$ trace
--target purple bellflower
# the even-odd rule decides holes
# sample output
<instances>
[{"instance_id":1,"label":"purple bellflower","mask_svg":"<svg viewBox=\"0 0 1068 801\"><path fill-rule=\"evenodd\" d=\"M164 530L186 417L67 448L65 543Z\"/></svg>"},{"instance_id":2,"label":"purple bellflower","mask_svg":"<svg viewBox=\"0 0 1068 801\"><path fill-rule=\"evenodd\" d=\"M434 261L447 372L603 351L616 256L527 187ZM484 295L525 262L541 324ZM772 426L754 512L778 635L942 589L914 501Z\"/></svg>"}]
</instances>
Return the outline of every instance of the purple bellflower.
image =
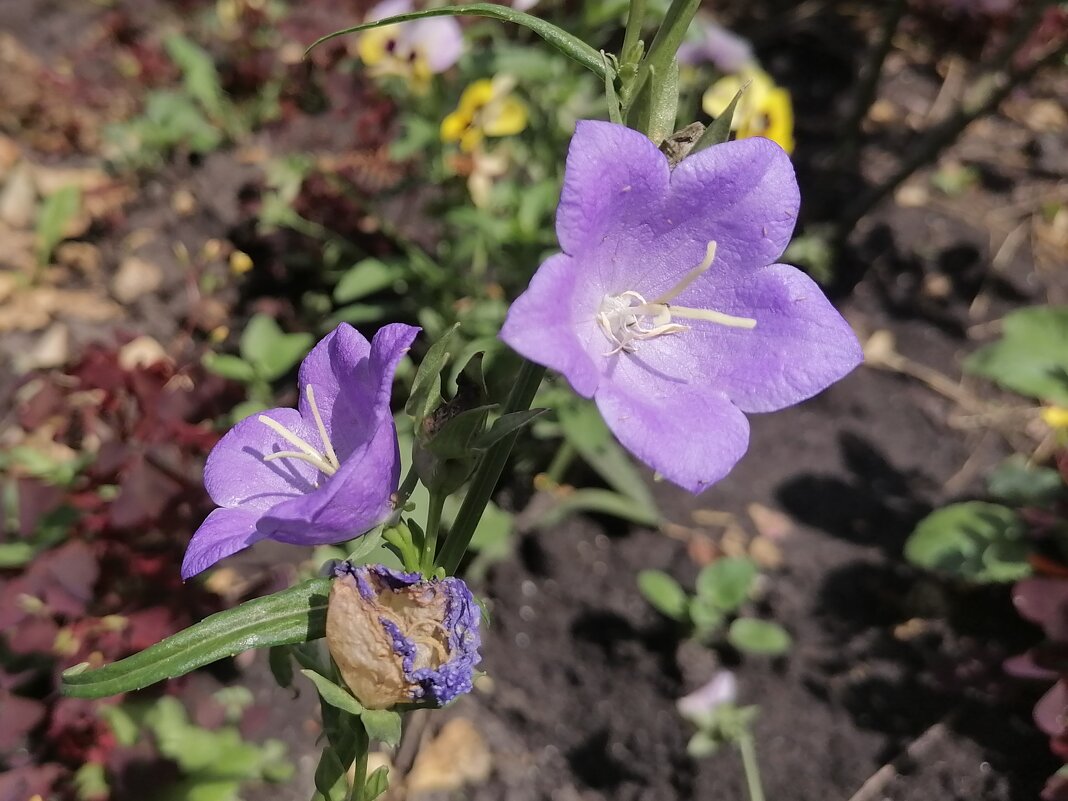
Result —
<instances>
[{"instance_id":1,"label":"purple bellflower","mask_svg":"<svg viewBox=\"0 0 1068 801\"><path fill-rule=\"evenodd\" d=\"M328 648L343 678L358 700L369 709L386 709L400 703L429 702L440 706L471 690L475 666L480 662L480 611L465 583L459 578L425 579L419 574L396 571L382 566L358 566L342 563L336 567L327 612L326 637Z\"/></svg>"},{"instance_id":2,"label":"purple bellflower","mask_svg":"<svg viewBox=\"0 0 1068 801\"><path fill-rule=\"evenodd\" d=\"M716 145L688 157L674 169L648 137L620 125L585 120L579 123L570 147L556 223L562 253L549 257L510 309L500 337L524 357L562 373L581 397L593 398L606 422L625 447L669 480L696 494L726 475L748 448L749 426L745 413L774 411L798 403L843 377L862 361L862 351L852 330L809 277L793 267L772 263L785 251L796 221L800 195L789 157L777 144L759 137Z\"/></svg>"},{"instance_id":3,"label":"purple bellflower","mask_svg":"<svg viewBox=\"0 0 1068 801\"><path fill-rule=\"evenodd\" d=\"M243 419L215 445L206 462L204 482L210 496L219 507L208 516L190 541L182 566L183 579L195 575L221 559L266 538L298 545L315 545L345 541L366 532L393 514L392 495L398 488L400 466L397 436L390 408L393 377L397 365L420 329L401 324L385 325L370 343L352 327L344 323L317 344L299 367L299 408L274 408Z\"/></svg>"}]
</instances>

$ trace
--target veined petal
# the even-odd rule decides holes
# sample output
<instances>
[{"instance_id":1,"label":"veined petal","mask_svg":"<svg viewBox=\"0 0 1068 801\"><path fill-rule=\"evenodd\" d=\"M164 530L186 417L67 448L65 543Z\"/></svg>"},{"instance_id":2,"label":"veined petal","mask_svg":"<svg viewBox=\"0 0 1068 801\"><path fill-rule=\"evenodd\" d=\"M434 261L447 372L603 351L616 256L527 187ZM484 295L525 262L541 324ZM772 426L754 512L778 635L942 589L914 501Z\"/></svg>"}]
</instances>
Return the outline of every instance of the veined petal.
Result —
<instances>
[{"instance_id":1,"label":"veined petal","mask_svg":"<svg viewBox=\"0 0 1068 801\"><path fill-rule=\"evenodd\" d=\"M394 371L397 363L410 346L419 329L399 324L384 326L370 343L350 325L342 324L318 343L301 364L298 381L300 413L306 427L316 432L310 444L322 446L307 392L309 384L313 387L316 406L339 459L342 463L357 450L365 445L378 425L378 419L389 406Z\"/></svg>"},{"instance_id":2,"label":"veined petal","mask_svg":"<svg viewBox=\"0 0 1068 801\"><path fill-rule=\"evenodd\" d=\"M342 463L340 469L317 489L305 495L293 498L275 506L265 513L259 528L268 532L272 539L297 545L315 545L339 542L359 536L384 520L393 512L391 497L399 486L400 462L396 430L391 418L384 418L366 447Z\"/></svg>"},{"instance_id":3,"label":"veined petal","mask_svg":"<svg viewBox=\"0 0 1068 801\"><path fill-rule=\"evenodd\" d=\"M691 384L708 392L723 392L744 412L771 412L810 398L849 373L864 360L861 347L853 331L811 278L793 267L776 264L746 274L712 269L679 297L678 305L699 308L712 308L730 315L756 319L755 329L732 328L699 321L687 321L691 330L664 340L660 349L644 348L642 354L651 363L690 377Z\"/></svg>"},{"instance_id":4,"label":"veined petal","mask_svg":"<svg viewBox=\"0 0 1068 801\"><path fill-rule=\"evenodd\" d=\"M223 507L240 507L253 510L266 510L283 501L311 491L322 478L320 471L307 461L291 458L263 461L272 453L297 450L294 446L260 420L261 416L269 417L313 447L320 447L318 431L306 425L297 409L277 408L253 415L239 422L214 447L208 457L204 472L205 487L214 502Z\"/></svg>"},{"instance_id":5,"label":"veined petal","mask_svg":"<svg viewBox=\"0 0 1068 801\"><path fill-rule=\"evenodd\" d=\"M257 529L257 525L260 520L260 513L243 509L229 509L221 508L211 512L195 533L186 550L181 570L182 579L186 580L206 569L222 559L248 547L266 536Z\"/></svg>"},{"instance_id":6,"label":"veined petal","mask_svg":"<svg viewBox=\"0 0 1068 801\"><path fill-rule=\"evenodd\" d=\"M681 383L660 379L650 375L646 369L628 358L619 360L611 380L602 382L595 395L595 401L606 423L623 445L639 459L674 483L696 494L725 477L744 454L748 446L749 424L743 413L722 394Z\"/></svg>"},{"instance_id":7,"label":"veined petal","mask_svg":"<svg viewBox=\"0 0 1068 801\"><path fill-rule=\"evenodd\" d=\"M646 136L623 126L600 121L580 121L571 142L566 165L564 184L556 218L557 235L563 250L571 256L580 256L609 239L631 240L636 233L648 236L649 229L658 223L660 215L653 213L667 192L670 178L667 159Z\"/></svg>"},{"instance_id":8,"label":"veined petal","mask_svg":"<svg viewBox=\"0 0 1068 801\"><path fill-rule=\"evenodd\" d=\"M592 316L600 298L590 292L590 282L582 281L581 266L567 254L556 254L543 263L533 277L528 288L512 303L500 334L501 339L526 358L560 372L566 377L575 391L587 398L592 397L599 379L599 370L588 353L597 347L606 352L610 346L597 328ZM577 310L587 308L591 311L584 319L576 319Z\"/></svg>"}]
</instances>

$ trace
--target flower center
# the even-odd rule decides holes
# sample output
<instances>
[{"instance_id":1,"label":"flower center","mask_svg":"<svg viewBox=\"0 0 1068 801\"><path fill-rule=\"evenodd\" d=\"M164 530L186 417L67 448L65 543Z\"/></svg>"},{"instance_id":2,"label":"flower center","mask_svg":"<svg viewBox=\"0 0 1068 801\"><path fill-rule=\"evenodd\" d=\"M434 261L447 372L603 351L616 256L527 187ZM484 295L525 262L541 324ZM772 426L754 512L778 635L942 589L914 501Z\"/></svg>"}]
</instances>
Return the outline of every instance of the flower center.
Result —
<instances>
[{"instance_id":1,"label":"flower center","mask_svg":"<svg viewBox=\"0 0 1068 801\"><path fill-rule=\"evenodd\" d=\"M309 383L306 387L306 395L324 448L321 452L292 431L273 419L264 415L259 415L257 419L299 450L292 451L281 451L269 454L263 457L264 462L287 458L297 459L309 463L328 476L332 476L339 469L340 464L327 432L316 403L313 387Z\"/></svg>"},{"instance_id":2,"label":"flower center","mask_svg":"<svg viewBox=\"0 0 1068 801\"><path fill-rule=\"evenodd\" d=\"M637 291L628 290L616 295L603 296L596 318L601 330L614 347L606 356L614 355L620 352L633 353L636 349L636 342L687 331L691 326L673 322L674 318L698 320L735 328L753 329L757 324L755 319L734 316L712 310L700 309L671 305L670 301L677 297L713 265L717 243L709 242L704 260L685 275L676 285L653 301L649 301Z\"/></svg>"}]
</instances>

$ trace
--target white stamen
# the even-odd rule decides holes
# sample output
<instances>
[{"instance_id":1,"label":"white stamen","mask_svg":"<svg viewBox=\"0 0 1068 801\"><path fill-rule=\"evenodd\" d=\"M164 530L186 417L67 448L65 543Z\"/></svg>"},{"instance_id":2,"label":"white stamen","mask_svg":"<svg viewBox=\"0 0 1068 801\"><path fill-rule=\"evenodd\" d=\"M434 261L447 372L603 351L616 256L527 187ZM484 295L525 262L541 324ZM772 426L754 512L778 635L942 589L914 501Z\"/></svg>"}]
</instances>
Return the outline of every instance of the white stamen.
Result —
<instances>
[{"instance_id":1,"label":"white stamen","mask_svg":"<svg viewBox=\"0 0 1068 801\"><path fill-rule=\"evenodd\" d=\"M716 251L716 242L709 242L703 261L685 274L676 285L651 302L635 290L628 290L613 296L606 295L602 300L596 319L604 334L616 347L605 355L610 356L622 352L635 352L635 342L660 336L677 334L689 330L689 326L672 322L673 317L703 321L734 328L752 330L756 325L756 320L726 314L718 311L677 306L672 306L669 302L684 292L692 283L712 266Z\"/></svg>"},{"instance_id":2,"label":"white stamen","mask_svg":"<svg viewBox=\"0 0 1068 801\"><path fill-rule=\"evenodd\" d=\"M340 463L329 437L316 403L312 386L308 384L305 392L325 451L320 451L277 421L265 415L259 415L257 419L299 450L274 452L263 457L264 463L286 458L295 459L309 463L327 476L333 475L340 468Z\"/></svg>"}]
</instances>

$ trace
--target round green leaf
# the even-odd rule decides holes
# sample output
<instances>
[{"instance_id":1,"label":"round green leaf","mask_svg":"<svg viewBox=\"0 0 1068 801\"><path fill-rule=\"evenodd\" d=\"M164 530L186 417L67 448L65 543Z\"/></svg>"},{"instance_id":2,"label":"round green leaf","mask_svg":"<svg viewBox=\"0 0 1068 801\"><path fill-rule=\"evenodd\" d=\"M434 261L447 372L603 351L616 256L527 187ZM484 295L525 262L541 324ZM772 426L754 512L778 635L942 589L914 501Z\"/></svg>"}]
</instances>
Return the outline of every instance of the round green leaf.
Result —
<instances>
[{"instance_id":1,"label":"round green leaf","mask_svg":"<svg viewBox=\"0 0 1068 801\"><path fill-rule=\"evenodd\" d=\"M791 636L777 623L750 618L737 618L731 625L728 632L728 641L737 649L754 654L774 656L786 653L792 644Z\"/></svg>"},{"instance_id":2,"label":"round green leaf","mask_svg":"<svg viewBox=\"0 0 1068 801\"><path fill-rule=\"evenodd\" d=\"M643 570L638 575L638 586L641 593L650 604L658 611L666 616L676 620L683 621L688 618L689 599L686 593L674 578L662 571L656 570Z\"/></svg>"}]
</instances>

